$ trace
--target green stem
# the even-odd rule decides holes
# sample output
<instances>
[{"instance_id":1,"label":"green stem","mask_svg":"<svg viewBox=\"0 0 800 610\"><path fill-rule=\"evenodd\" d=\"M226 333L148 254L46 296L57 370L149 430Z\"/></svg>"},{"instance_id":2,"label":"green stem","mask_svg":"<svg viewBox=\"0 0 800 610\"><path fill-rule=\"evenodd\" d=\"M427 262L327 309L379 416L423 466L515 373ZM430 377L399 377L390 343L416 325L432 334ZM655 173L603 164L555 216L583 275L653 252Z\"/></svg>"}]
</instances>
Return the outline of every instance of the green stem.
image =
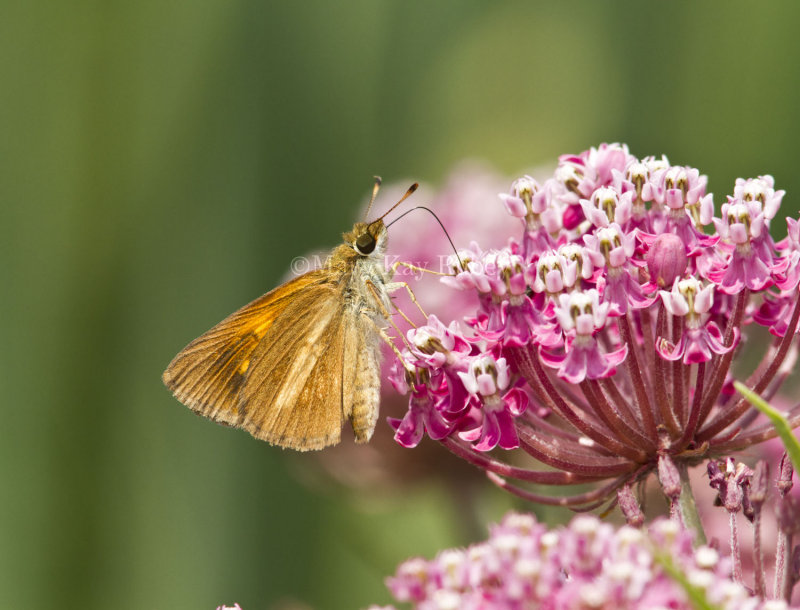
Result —
<instances>
[{"instance_id":1,"label":"green stem","mask_svg":"<svg viewBox=\"0 0 800 610\"><path fill-rule=\"evenodd\" d=\"M756 393L740 382L734 380L734 386L738 392L742 394L744 398L770 419L771 422L784 444L787 453L791 461L795 471L800 471L800 442L795 436L791 425L784 413L771 406Z\"/></svg>"},{"instance_id":2,"label":"green stem","mask_svg":"<svg viewBox=\"0 0 800 610\"><path fill-rule=\"evenodd\" d=\"M679 500L679 508L684 524L694 535L694 540L695 546L705 545L707 541L697 507L692 489L690 483L688 471L688 466L684 463L678 463L677 466L679 471L681 482L681 492Z\"/></svg>"}]
</instances>

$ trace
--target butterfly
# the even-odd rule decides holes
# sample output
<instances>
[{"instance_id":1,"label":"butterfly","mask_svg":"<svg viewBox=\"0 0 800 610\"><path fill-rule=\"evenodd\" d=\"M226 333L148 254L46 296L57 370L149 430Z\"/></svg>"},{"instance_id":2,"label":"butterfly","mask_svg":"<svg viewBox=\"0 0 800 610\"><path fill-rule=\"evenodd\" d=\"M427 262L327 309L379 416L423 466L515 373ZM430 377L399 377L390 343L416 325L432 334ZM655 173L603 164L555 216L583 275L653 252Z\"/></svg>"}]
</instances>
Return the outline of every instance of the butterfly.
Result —
<instances>
[{"instance_id":1,"label":"butterfly","mask_svg":"<svg viewBox=\"0 0 800 610\"><path fill-rule=\"evenodd\" d=\"M373 222L356 222L352 230L343 234L343 243L333 249L322 267L298 276L239 309L178 352L161 377L177 399L200 415L225 425L243 428L254 437L282 447L303 451L320 449L339 442L344 421L350 420L358 444L371 440L379 411L381 340L390 341L383 331L391 306L390 293L404 283L391 283L393 272L384 265L388 234L383 215ZM417 189L415 183L390 211ZM381 181L376 177L370 208Z\"/></svg>"}]
</instances>

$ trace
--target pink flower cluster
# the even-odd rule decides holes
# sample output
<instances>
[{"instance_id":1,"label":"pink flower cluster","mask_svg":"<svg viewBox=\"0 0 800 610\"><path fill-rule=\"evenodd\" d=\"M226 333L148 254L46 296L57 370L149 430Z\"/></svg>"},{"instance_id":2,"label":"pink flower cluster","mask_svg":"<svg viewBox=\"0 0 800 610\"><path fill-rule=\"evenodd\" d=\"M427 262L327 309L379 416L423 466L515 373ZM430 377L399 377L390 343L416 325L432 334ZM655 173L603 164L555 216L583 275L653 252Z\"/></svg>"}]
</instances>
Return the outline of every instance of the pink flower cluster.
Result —
<instances>
[{"instance_id":1,"label":"pink flower cluster","mask_svg":"<svg viewBox=\"0 0 800 610\"><path fill-rule=\"evenodd\" d=\"M783 600L761 601L731 577L731 561L710 546L692 547L692 535L672 520L657 520L646 530L626 526L617 529L593 516L577 516L567 527L550 530L530 515L508 514L501 523L491 528L488 541L462 549L446 550L430 561L419 558L405 561L386 583L398 602L410 602L417 610L440 609L476 610L537 608L551 610L587 608L623 610L650 610L659 608L685 610L697 607L690 602L689 589L720 610L777 610L790 608Z\"/></svg>"},{"instance_id":2,"label":"pink flower cluster","mask_svg":"<svg viewBox=\"0 0 800 610\"><path fill-rule=\"evenodd\" d=\"M414 448L426 434L492 474L495 482L524 497L547 501L509 483L507 478L557 485L612 479L601 491L568 499L567 504L585 506L667 464L695 463L774 437L774 431L732 388L732 365L750 325L766 327L774 338L745 382L752 390L770 400L787 376L797 351L800 222L788 218L788 237L775 243L768 231L784 195L769 175L737 181L717 217L712 194L706 192L707 178L695 168L671 165L665 157L637 159L621 144L605 144L576 155L562 155L553 176L541 182L528 175L515 180L496 208L518 219L519 234L508 236L505 248L484 250L476 243L449 258L453 274L443 279L457 301L460 293L477 297L478 308L463 321L444 322L432 314L425 325L408 331L403 358L390 377L396 389L410 396L408 411L401 420L391 420L399 444ZM560 472L524 470L485 454L495 448L520 449ZM788 414L794 424L800 423L800 408Z\"/></svg>"}]
</instances>

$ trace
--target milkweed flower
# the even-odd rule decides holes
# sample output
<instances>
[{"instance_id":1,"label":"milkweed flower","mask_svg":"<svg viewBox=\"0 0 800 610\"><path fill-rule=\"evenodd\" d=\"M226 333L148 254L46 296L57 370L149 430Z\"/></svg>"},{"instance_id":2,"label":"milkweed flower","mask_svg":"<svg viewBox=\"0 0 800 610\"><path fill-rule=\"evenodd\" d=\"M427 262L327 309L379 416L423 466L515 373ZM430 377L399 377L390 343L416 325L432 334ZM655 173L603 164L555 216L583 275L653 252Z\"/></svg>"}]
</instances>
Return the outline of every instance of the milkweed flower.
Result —
<instances>
[{"instance_id":1,"label":"milkweed flower","mask_svg":"<svg viewBox=\"0 0 800 610\"><path fill-rule=\"evenodd\" d=\"M722 332L715 322L708 320L708 314L713 304L714 285L710 283L704 284L694 276L684 279L675 279L672 291L668 292L664 291L660 292L666 311L675 318L684 317L684 329L678 345L672 345L667 339L658 338L656 349L661 357L667 360L676 360L682 358L685 364L705 362L710 360L713 352L719 356L734 349L738 339L738 329L734 329L734 340L728 345L723 344Z\"/></svg>"},{"instance_id":2,"label":"milkweed flower","mask_svg":"<svg viewBox=\"0 0 800 610\"><path fill-rule=\"evenodd\" d=\"M512 418L526 411L528 401L526 393L512 385L508 364L504 358L496 359L489 355L483 355L474 359L466 372L459 373L462 382L470 395L470 405L475 408L480 415L478 423L473 429L462 431L459 435L462 440L475 441L474 448L478 451L487 451L497 446L507 449L513 449L519 446Z\"/></svg>"},{"instance_id":3,"label":"milkweed flower","mask_svg":"<svg viewBox=\"0 0 800 610\"><path fill-rule=\"evenodd\" d=\"M732 453L775 436L775 429L732 389L733 367L752 391L771 400L790 373L797 355L800 269L800 221L788 217L786 238L776 241L769 235L784 196L770 175L736 181L717 217L707 178L696 168L672 164L665 156L637 158L622 144L604 144L576 155L563 155L550 178L519 177L494 202L486 199L480 216L471 215L474 223L494 225L497 214L516 219L518 228L494 239L489 249L476 242L447 259L451 274L441 280L455 302L475 303L465 319L452 323L441 313L407 336L404 363L393 377L410 395L407 417L394 421L397 441L407 447L417 446L426 433L460 457L485 470L496 484L526 499L587 510L624 494L625 514L636 515L631 503L630 486L655 472L671 500L677 501L687 468ZM526 483L561 486L597 482L593 490L568 496L532 492ZM759 326L769 329L773 339L759 348L749 332ZM762 355L756 366L738 363L738 355ZM547 467L526 466L518 455L523 452ZM800 405L786 414L794 427L800 424Z\"/></svg>"},{"instance_id":4,"label":"milkweed flower","mask_svg":"<svg viewBox=\"0 0 800 610\"><path fill-rule=\"evenodd\" d=\"M613 608L617 610L649 610L658 609L689 610L696 607L690 599L689 591L720 610L777 610L791 608L786 602L774 600L764 601L733 579L731 558L708 546L693 547L691 534L674 521L665 519L655 521L645 530L628 526L617 529L593 516L578 516L566 527L550 530L530 515L512 513L491 528L488 540L463 549L445 550L432 560L414 558L402 563L386 584L395 599L418 610L450 608L463 610L533 608L564 610L579 608Z\"/></svg>"}]
</instances>

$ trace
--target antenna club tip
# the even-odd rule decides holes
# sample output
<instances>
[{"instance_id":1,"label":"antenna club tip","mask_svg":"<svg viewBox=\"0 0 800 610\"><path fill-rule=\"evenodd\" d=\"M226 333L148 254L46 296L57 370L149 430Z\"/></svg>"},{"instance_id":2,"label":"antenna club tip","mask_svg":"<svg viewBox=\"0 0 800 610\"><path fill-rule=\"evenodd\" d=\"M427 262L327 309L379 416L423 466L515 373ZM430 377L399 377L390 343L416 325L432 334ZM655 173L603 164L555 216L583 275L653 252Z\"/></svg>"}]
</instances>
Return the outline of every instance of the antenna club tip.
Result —
<instances>
[{"instance_id":1,"label":"antenna club tip","mask_svg":"<svg viewBox=\"0 0 800 610\"><path fill-rule=\"evenodd\" d=\"M409 194L412 193L418 189L419 185L420 184L416 182L411 185L411 186L408 190Z\"/></svg>"},{"instance_id":2,"label":"antenna club tip","mask_svg":"<svg viewBox=\"0 0 800 610\"><path fill-rule=\"evenodd\" d=\"M381 185L382 183L382 178L379 176L375 175L374 178L375 184L377 185Z\"/></svg>"}]
</instances>

